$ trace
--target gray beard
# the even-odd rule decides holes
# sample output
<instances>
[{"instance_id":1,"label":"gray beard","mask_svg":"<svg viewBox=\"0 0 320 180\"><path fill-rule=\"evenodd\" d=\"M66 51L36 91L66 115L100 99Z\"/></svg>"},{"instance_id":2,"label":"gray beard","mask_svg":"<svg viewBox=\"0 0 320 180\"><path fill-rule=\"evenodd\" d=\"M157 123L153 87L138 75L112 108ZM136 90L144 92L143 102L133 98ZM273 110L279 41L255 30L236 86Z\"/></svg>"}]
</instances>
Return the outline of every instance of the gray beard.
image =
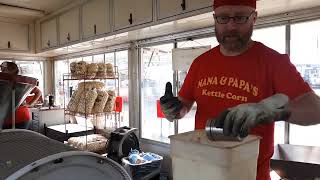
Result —
<instances>
[{"instance_id":1,"label":"gray beard","mask_svg":"<svg viewBox=\"0 0 320 180\"><path fill-rule=\"evenodd\" d=\"M253 29L251 28L250 30L241 36L240 34L236 32L230 33L232 35L224 35L221 33L217 31L216 32L216 36L217 40L222 47L227 51L232 53L236 53L241 52L249 47L248 46L248 45L252 35ZM232 37L237 39L230 41L228 41L227 37Z\"/></svg>"}]
</instances>

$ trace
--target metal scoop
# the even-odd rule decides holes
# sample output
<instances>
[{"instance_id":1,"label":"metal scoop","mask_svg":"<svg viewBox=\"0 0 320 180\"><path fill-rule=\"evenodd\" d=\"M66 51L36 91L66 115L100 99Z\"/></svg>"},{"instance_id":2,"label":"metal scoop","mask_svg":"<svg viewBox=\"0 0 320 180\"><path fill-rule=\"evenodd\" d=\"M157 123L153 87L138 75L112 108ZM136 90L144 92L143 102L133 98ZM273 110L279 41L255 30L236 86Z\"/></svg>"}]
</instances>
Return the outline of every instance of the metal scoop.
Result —
<instances>
[{"instance_id":1,"label":"metal scoop","mask_svg":"<svg viewBox=\"0 0 320 180\"><path fill-rule=\"evenodd\" d=\"M214 126L214 123L215 119L210 119L208 120L207 120L205 129L208 139L212 140L213 141L240 141L243 139L239 136L226 136L223 134L223 130L222 128L218 128Z\"/></svg>"}]
</instances>

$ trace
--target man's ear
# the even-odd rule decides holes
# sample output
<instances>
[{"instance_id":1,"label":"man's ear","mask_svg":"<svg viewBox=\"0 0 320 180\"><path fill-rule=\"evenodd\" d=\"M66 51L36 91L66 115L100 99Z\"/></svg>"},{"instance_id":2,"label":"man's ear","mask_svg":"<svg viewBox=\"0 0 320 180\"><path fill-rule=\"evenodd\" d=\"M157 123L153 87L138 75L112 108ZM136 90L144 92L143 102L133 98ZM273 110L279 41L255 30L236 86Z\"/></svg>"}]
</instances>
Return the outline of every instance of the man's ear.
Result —
<instances>
[{"instance_id":1,"label":"man's ear","mask_svg":"<svg viewBox=\"0 0 320 180\"><path fill-rule=\"evenodd\" d=\"M253 19L254 25L256 23L258 16L258 14L256 10L253 15Z\"/></svg>"}]
</instances>

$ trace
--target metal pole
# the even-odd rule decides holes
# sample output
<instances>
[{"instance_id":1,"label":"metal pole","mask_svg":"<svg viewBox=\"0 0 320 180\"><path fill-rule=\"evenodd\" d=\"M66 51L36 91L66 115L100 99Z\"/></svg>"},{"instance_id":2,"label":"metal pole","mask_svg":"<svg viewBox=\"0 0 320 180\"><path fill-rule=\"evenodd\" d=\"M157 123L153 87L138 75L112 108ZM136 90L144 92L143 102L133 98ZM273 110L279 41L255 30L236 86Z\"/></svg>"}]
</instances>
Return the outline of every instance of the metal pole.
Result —
<instances>
[{"instance_id":1,"label":"metal pole","mask_svg":"<svg viewBox=\"0 0 320 180\"><path fill-rule=\"evenodd\" d=\"M106 129L106 125L107 123L106 122L107 120L107 116L105 112L104 113L104 129ZM106 56L105 58L105 52L103 55L103 63L106 64L106 59L105 61ZM104 78L104 84L108 83L107 82L106 78L105 80Z\"/></svg>"},{"instance_id":2,"label":"metal pole","mask_svg":"<svg viewBox=\"0 0 320 180\"><path fill-rule=\"evenodd\" d=\"M286 40L285 38L286 53L290 56L290 52L291 48L290 48L291 32L291 27L290 22L287 26L286 24L285 31L285 36ZM285 131L284 138L284 142L285 144L289 144L290 142L290 137L289 139L290 133L290 124L288 122L284 122L285 129L283 130Z\"/></svg>"},{"instance_id":3,"label":"metal pole","mask_svg":"<svg viewBox=\"0 0 320 180\"><path fill-rule=\"evenodd\" d=\"M117 85L117 80L115 76L117 72L116 56L116 51L114 51L114 75L115 79L114 77L115 88L116 96L119 95L119 91ZM118 128L117 116L117 112L114 112L114 117L115 127Z\"/></svg>"},{"instance_id":4,"label":"metal pole","mask_svg":"<svg viewBox=\"0 0 320 180\"><path fill-rule=\"evenodd\" d=\"M12 129L15 129L15 83L14 86L12 90Z\"/></svg>"},{"instance_id":5,"label":"metal pole","mask_svg":"<svg viewBox=\"0 0 320 180\"><path fill-rule=\"evenodd\" d=\"M179 87L179 78L178 71L174 71L173 74L173 92L175 96L177 96L179 88L178 85ZM174 134L178 134L179 128L178 120L174 120ZM177 42L174 42L174 48L177 48Z\"/></svg>"}]
</instances>

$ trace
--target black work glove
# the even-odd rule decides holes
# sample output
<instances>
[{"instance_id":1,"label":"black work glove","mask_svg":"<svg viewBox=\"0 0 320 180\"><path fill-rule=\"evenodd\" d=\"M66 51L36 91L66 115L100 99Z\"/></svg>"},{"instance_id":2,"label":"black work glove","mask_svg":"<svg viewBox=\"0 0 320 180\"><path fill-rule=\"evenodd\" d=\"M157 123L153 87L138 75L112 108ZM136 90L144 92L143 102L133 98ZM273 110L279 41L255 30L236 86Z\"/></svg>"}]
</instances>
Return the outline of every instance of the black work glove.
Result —
<instances>
[{"instance_id":1,"label":"black work glove","mask_svg":"<svg viewBox=\"0 0 320 180\"><path fill-rule=\"evenodd\" d=\"M180 110L181 110L183 106L182 102L177 98L179 97L174 97L173 94L172 90L172 86L170 82L167 82L166 85L165 94L160 99L160 105L161 109L165 116L169 121L172 121L177 118L180 114Z\"/></svg>"},{"instance_id":2,"label":"black work glove","mask_svg":"<svg viewBox=\"0 0 320 180\"><path fill-rule=\"evenodd\" d=\"M224 135L229 136L234 136L247 137L251 129L260 124L266 124L271 123L275 121L286 120L289 118L290 114L285 108L285 105L289 102L289 98L283 94L276 94L263 100L258 103L251 103L241 104L234 107L226 110L219 114L214 123L214 127L223 128Z\"/></svg>"}]
</instances>

